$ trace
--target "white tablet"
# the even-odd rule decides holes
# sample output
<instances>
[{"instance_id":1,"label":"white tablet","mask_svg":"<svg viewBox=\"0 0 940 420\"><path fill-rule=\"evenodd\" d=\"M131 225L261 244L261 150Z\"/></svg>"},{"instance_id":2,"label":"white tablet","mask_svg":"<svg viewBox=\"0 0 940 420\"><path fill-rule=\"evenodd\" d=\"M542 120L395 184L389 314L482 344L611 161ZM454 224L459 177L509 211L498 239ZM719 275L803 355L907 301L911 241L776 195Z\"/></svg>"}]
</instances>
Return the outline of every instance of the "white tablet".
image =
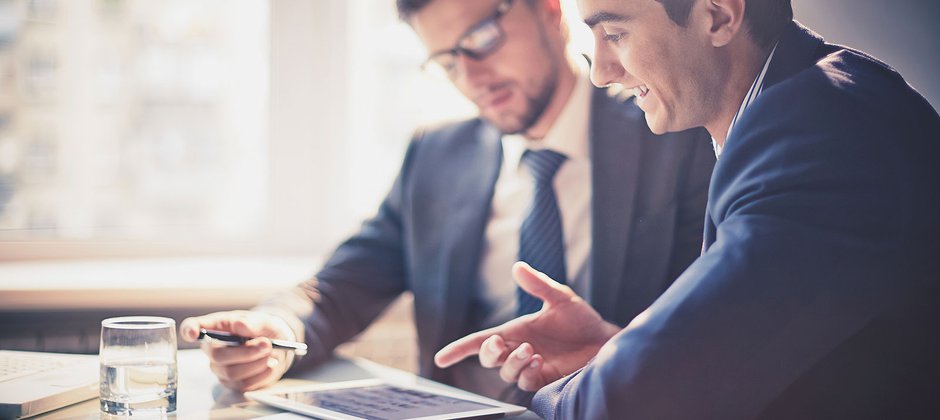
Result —
<instances>
[{"instance_id":1,"label":"white tablet","mask_svg":"<svg viewBox=\"0 0 940 420\"><path fill-rule=\"evenodd\" d=\"M522 414L527 408L508 404L480 396L452 392L419 385L395 383L380 379L361 380L319 384L283 389L263 390L245 393L245 396L253 400L286 410L318 418L334 420L363 419L387 420L404 419L450 419L483 416L502 416Z\"/></svg>"}]
</instances>

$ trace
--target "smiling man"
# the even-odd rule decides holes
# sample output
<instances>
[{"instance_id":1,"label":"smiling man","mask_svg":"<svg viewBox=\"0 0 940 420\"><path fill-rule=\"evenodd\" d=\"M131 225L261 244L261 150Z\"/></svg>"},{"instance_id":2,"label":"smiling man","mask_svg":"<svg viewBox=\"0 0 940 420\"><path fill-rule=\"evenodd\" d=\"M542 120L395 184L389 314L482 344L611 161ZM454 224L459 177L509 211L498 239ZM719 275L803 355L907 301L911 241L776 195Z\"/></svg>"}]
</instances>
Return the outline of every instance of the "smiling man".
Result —
<instances>
[{"instance_id":1,"label":"smiling man","mask_svg":"<svg viewBox=\"0 0 940 420\"><path fill-rule=\"evenodd\" d=\"M181 337L194 340L200 328L221 329L257 338L244 347L206 348L214 371L225 385L237 389L255 389L277 380L287 370L314 366L329 357L334 348L365 330L401 293L413 293L421 375L493 397L516 401L514 389L501 381L498 375L471 361L446 371L434 367L432 356L441 346L472 331L496 325L539 308L539 300L518 291L509 274L513 263L521 258L577 290L608 321L621 327L649 305L701 251L702 219L711 169L715 161L704 129L660 136L650 133L638 108L623 94L590 86L586 60L566 54L566 31L557 0L399 0L398 10L430 52L425 68L449 78L457 89L478 106L480 117L419 131L408 149L400 173L375 217L365 222L360 231L339 246L315 278L249 312L221 312L187 320L181 324ZM307 356L291 363L283 352L271 349L269 338L298 338L311 348Z\"/></svg>"},{"instance_id":2,"label":"smiling man","mask_svg":"<svg viewBox=\"0 0 940 420\"><path fill-rule=\"evenodd\" d=\"M710 186L703 254L651 306L620 331L601 318L570 289L520 263L513 269L521 288L546 302L541 311L455 341L437 354L436 362L443 367L476 353L484 366L500 366L501 375L524 389L540 389L532 408L545 418L732 419L760 418L785 419L935 418L940 410L940 304L940 118L932 107L889 66L861 52L825 43L819 36L792 20L790 0L579 0L580 9L597 42L592 78L599 87L614 84L632 89L652 131L662 133L703 126L711 133L719 157Z\"/></svg>"}]
</instances>

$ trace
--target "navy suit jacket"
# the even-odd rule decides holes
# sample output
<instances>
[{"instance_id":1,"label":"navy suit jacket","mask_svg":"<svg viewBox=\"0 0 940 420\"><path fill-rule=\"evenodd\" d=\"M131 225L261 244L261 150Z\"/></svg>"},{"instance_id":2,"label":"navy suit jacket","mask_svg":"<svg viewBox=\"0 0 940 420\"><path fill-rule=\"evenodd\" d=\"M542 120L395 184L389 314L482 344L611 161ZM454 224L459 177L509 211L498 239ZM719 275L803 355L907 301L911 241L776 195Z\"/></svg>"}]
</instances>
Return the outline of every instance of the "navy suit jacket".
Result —
<instances>
[{"instance_id":1,"label":"navy suit jacket","mask_svg":"<svg viewBox=\"0 0 940 420\"><path fill-rule=\"evenodd\" d=\"M414 296L420 374L450 383L449 372L434 367L433 354L452 340L482 328L475 298L479 280L480 257L494 189L502 161L501 132L479 119L474 119L419 133L411 143L399 174L376 216L362 225L361 230L338 247L313 280L264 304L261 308L284 315L310 347L310 353L298 365L307 366L327 358L335 347L361 332L400 294L410 291ZM586 299L608 320L623 326L653 301L700 254L704 213L709 179L715 160L706 131L696 130L655 137L646 126L643 114L631 101L601 89L593 89L589 139L592 164L592 294ZM513 281L508 266L505 281Z\"/></svg>"},{"instance_id":2,"label":"navy suit jacket","mask_svg":"<svg viewBox=\"0 0 940 420\"><path fill-rule=\"evenodd\" d=\"M709 193L704 253L658 300L608 343L585 369L540 390L533 402L535 411L546 418L729 419L766 418L794 419L935 418L940 414L940 293L940 118L932 107L891 68L863 53L824 43L822 39L794 21L781 38L767 74L764 90L736 125L715 168Z\"/></svg>"}]
</instances>

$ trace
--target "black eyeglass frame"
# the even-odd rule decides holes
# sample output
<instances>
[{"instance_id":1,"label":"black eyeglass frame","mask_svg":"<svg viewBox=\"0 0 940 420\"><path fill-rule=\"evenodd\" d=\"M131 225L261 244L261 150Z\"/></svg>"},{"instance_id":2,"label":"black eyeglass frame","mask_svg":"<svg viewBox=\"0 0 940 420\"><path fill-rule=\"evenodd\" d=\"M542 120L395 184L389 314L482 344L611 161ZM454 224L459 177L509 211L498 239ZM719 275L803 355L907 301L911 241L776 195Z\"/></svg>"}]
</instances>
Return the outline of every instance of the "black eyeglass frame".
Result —
<instances>
[{"instance_id":1,"label":"black eyeglass frame","mask_svg":"<svg viewBox=\"0 0 940 420\"><path fill-rule=\"evenodd\" d=\"M462 55L475 60L481 60L494 53L505 43L506 35L498 21L512 8L514 0L502 0L497 6L496 10L487 18L482 20L465 31L458 40L455 47L433 53L421 64L421 69L427 72L429 67L436 65L440 66L449 76L452 76L457 67L453 64L449 66L441 62L438 58L448 56L454 57L451 63L456 63L457 56ZM481 50L477 49L468 48L461 45L475 33L487 27L492 27L497 35L495 42Z\"/></svg>"}]
</instances>

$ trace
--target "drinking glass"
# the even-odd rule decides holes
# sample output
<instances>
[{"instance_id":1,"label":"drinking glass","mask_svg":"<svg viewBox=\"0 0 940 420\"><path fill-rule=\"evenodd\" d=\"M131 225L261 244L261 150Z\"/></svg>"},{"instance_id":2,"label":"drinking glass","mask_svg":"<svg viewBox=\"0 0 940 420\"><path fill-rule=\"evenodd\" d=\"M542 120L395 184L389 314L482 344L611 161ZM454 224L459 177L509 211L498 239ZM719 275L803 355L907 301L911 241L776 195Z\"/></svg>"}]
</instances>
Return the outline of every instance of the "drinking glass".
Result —
<instances>
[{"instance_id":1,"label":"drinking glass","mask_svg":"<svg viewBox=\"0 0 940 420\"><path fill-rule=\"evenodd\" d=\"M175 412L177 392L177 346L175 321L171 318L134 316L103 319L102 324L99 358L100 362L100 405L102 412L115 415L157 415Z\"/></svg>"}]
</instances>

